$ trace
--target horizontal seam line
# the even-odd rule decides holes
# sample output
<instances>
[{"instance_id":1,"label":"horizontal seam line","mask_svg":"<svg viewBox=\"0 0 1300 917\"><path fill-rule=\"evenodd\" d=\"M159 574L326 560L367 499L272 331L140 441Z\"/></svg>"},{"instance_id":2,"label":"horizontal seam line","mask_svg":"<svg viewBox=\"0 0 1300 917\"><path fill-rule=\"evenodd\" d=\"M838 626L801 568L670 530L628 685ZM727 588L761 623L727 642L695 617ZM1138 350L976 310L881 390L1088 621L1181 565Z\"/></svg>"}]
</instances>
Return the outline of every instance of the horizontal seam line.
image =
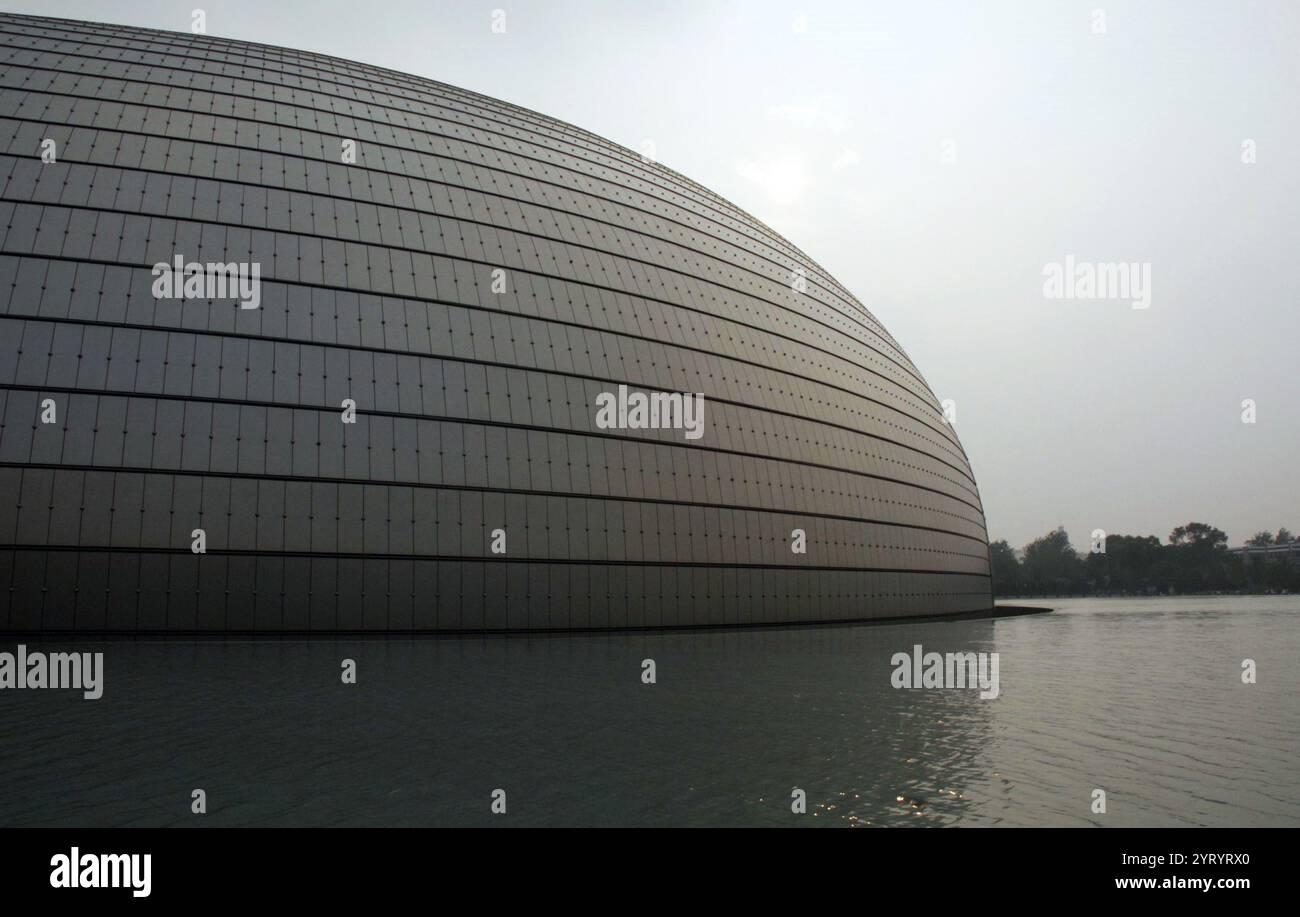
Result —
<instances>
[{"instance_id":1,"label":"horizontal seam line","mask_svg":"<svg viewBox=\"0 0 1300 917\"><path fill-rule=\"evenodd\" d=\"M657 264L623 254L607 251L538 234L533 232L452 215L443 215L433 211L423 211L394 204L390 205L362 199L344 197L300 189L258 184L234 179L209 178L205 176L191 176L168 172L159 172L138 167L101 163L74 161L81 165L96 168L117 169L192 179L196 181L211 181L291 194L301 194L380 208L387 208L419 214L423 213L441 219L515 233L526 237L587 250L614 259L618 259L679 275L694 281L747 298L819 326L832 334L841 336L845 339L874 353L898 369L924 391L933 395L924 379L916 372L905 367L891 356L868 343L826 323L814 316L805 314L787 306L753 293L749 293L703 277L675 268ZM897 379L893 379L881 372L867 367L847 357L831 352L823 347L780 332L762 328L740 319L705 310L695 306L674 302L637 292L609 287L597 283L571 279L521 267L513 267L509 269L525 275L620 293L636 299L657 303L697 314L709 316L795 343L869 373L920 400L923 407L927 407L921 393ZM325 161L288 153L271 153L253 148L202 140L183 140L179 138L123 129L41 121L24 116L2 115L0 119L50 126L66 127L75 130L87 130L99 133L116 133L147 138L207 145L222 148L255 152L261 155L271 155L300 160L307 163L332 164ZM418 249L387 245L382 242L374 242L325 236L288 229L276 229L238 224L216 223L214 225L231 226L252 231L291 234L359 245L382 247L397 250L491 266L491 263L448 253L431 252ZM164 214L135 213L87 205L77 205L12 198L6 198L17 203L34 204L129 214L135 216L149 216L172 220L215 223L190 217L180 217ZM546 207L514 198L508 198L501 194L416 176L412 176L359 166L363 170L431 184L440 184L478 194L495 196L533 206ZM583 215L556 208L556 212L584 219ZM605 225L628 232L629 228L610 223ZM18 161L22 161L23 157L13 153L4 153ZM91 97L62 94L75 99L87 99ZM589 193L573 189L564 189L577 194ZM940 429L927 423L930 428L941 433ZM705 253L691 249L705 257L710 257ZM527 176L520 176L521 180L531 181ZM669 244L680 244L667 240L660 240ZM28 90L28 92L41 92L38 90ZM610 204L619 204L611 199ZM440 154L422 154L436 156Z\"/></svg>"},{"instance_id":2,"label":"horizontal seam line","mask_svg":"<svg viewBox=\"0 0 1300 917\"><path fill-rule=\"evenodd\" d=\"M355 479L318 475L299 475L272 473L255 473L132 466L113 466L79 463L23 462L2 460L0 469L7 468L139 475L174 476L288 483L320 483L361 487L370 486L492 494L546 497L574 500L586 499L610 502L673 506L710 510L719 509L734 512L756 512L806 518L813 518L918 530L967 539L986 547L986 542L980 537L927 525L848 516L812 511L792 510L774 507L748 506L742 504L702 503L664 498L622 496L563 491L548 491L523 488L416 482L369 478Z\"/></svg>"},{"instance_id":3,"label":"horizontal seam line","mask_svg":"<svg viewBox=\"0 0 1300 917\"><path fill-rule=\"evenodd\" d=\"M862 568L815 565L787 565L693 561L686 562L670 561L555 558L529 558L494 555L427 555L351 552L313 552L240 549L236 550L210 549L202 554L196 554L187 548L167 548L102 546L36 545L21 543L0 543L0 551L7 550L30 552L48 551L58 553L123 554L139 555L150 554L206 557L290 557L307 559L440 561L460 563L533 564L552 565L706 569L781 570L803 570L812 572L879 573L925 575L989 577L991 574L957 570L937 570L873 567Z\"/></svg>"},{"instance_id":4,"label":"horizontal seam line","mask_svg":"<svg viewBox=\"0 0 1300 917\"><path fill-rule=\"evenodd\" d=\"M602 181L617 185L616 183L585 172L555 163L542 160L506 149L487 145L442 133L437 133L392 122L387 122L372 118L368 118L349 114L341 114L329 109L315 109L301 104L232 93L221 93L210 90L194 89L187 87L147 80L137 80L120 77L106 76L91 74L82 74L53 68L23 64L11 64L10 67L90 78L127 83L135 83L148 86L156 86L193 92L207 93L215 96L222 95L275 105L284 105L295 109L312 112L316 114L327 114L335 118L346 118L356 121L384 125L390 128L398 128L422 134L429 137L436 137L480 147L484 149L511 156L516 156L536 162L540 165L565 171L577 175L583 175L590 179ZM16 92L44 94L54 96L78 99L90 99L100 103L110 103L162 111L173 111L213 118L226 118L237 121L244 121L254 124L263 124L281 128L287 128L300 131L304 130L325 136L324 132L316 128L304 128L280 124L276 122L247 118L239 118L235 116L209 113L175 107L138 102L133 102L79 95L58 90L0 85L0 89L9 89ZM883 324L863 310L859 316L851 311L844 311L830 303L819 300L815 300L860 328L874 335L899 353L904 360L910 361L902 351L901 347L884 331ZM903 364L884 353L880 354L898 366L901 370L909 375L913 375ZM400 147L377 141L364 141L384 148L400 150L406 149ZM104 58L59 51L67 56L80 57L91 60L100 60ZM527 180L538 181L545 181L537 179L531 179L527 176L501 168L501 173L517 175ZM462 160L447 155L445 158L475 166L484 167L483 165ZM287 89L295 88L279 84L250 79L249 82L259 82L269 86L282 86ZM642 194L646 193L629 186L620 186L628 191ZM582 157L571 157L598 167L608 168L582 159ZM178 70L180 68L163 67L159 64L150 66L158 66L162 69ZM720 284L715 284L723 289L733 289ZM788 308L775 303L769 303L783 309ZM468 129L476 129L471 125L463 125ZM872 323L863 322L861 318L866 318ZM563 155L572 155L555 150ZM108 58L118 63L122 61ZM412 150L412 152L420 153L420 150ZM649 185L654 183L644 179ZM833 291L823 287L828 293ZM762 301L771 302L755 296ZM839 333L849 336L845 331ZM441 155L435 153L425 155ZM609 203L617 203L611 199ZM11 44L3 47L13 47ZM668 200L663 203L673 203ZM813 259L804 259L811 262ZM873 329L872 324L878 327Z\"/></svg>"},{"instance_id":5,"label":"horizontal seam line","mask_svg":"<svg viewBox=\"0 0 1300 917\"><path fill-rule=\"evenodd\" d=\"M564 240L486 222L393 205L381 204L336 195L269 186L238 180L220 179L186 175L137 167L101 164L65 159L63 163L70 163L95 169L117 169L167 177L234 185L255 189L281 191L287 194L300 194L332 200L428 215L438 219L443 219L470 224L491 229L517 233L531 239L566 245L571 244L578 248L614 258L619 258L648 266L656 270L666 269L659 265L575 243L569 243ZM103 213L121 214L129 216L210 224L244 230L296 236L385 249L442 258L488 267L500 266L487 261L445 253L435 253L405 246L392 246L382 242L373 242L327 236L316 233L307 233L293 229L280 229L231 223L218 223L193 217L181 217L163 213L137 212L94 206L87 204L71 204L30 199L26 200L5 196L2 200L32 206L50 206ZM815 352L871 375L915 399L918 407L925 411L931 407L918 392L894 379L845 357L799 339L733 318L695 308L691 306L673 304L661 299L627 291L616 291L598 284L572 280L560 276L548 274L517 267L507 268L525 275L601 289L608 289L614 292L621 292L630 298L657 303L699 315L707 316L805 347ZM662 340L628 332L612 330L608 332L641 340L654 341L666 345L722 357L765 370L804 380L879 405L916 421L927 429L939 434L942 440L957 449L944 449L952 455L967 459L955 438L932 424L921 414L913 414L881 400L852 390L839 384L814 378L792 370L766 365L746 357L718 353L704 348ZM15 153L0 152L0 157L12 157L17 163L24 160ZM704 282L711 282L684 272L683 275ZM482 306L465 306L494 312L503 310L492 310ZM36 123L33 119L10 119ZM139 134L150 138L155 135ZM835 333L835 329L827 327L829 331ZM274 279L274 282L289 282ZM487 194L475 189L476 193ZM395 294L376 294L381 295L399 295ZM5 120L4 116L0 116L0 120Z\"/></svg>"},{"instance_id":6,"label":"horizontal seam line","mask_svg":"<svg viewBox=\"0 0 1300 917\"><path fill-rule=\"evenodd\" d=\"M971 486L953 480L953 485L977 497L977 487L971 473L928 451L875 433L850 427L831 421L813 418L784 409L754 406L709 394L709 400L756 412L783 416L887 443L928 458L956 472L968 481ZM570 371L541 369L475 358L437 355L369 347L286 339L283 343L382 353L429 359L440 359L585 379L601 383L619 383L618 379L604 379ZM421 297L365 291L329 284L276 279L265 282L312 289L324 289L352 294L418 302L465 309L492 315L523 315L519 313L506 313L480 306L470 306ZM34 253L22 253L0 250L0 257L28 258L77 264L92 264L143 271L148 267L103 259ZM150 325L138 326L140 330L245 338L251 340L278 340L274 338L256 335ZM118 323L104 323L88 320L23 314L11 312L0 313L0 317L57 323L98 324L114 327L125 327ZM603 331L601 329L562 320L537 319L582 331ZM667 391L658 386L623 380L623 384L659 391ZM607 333L658 344L663 343L613 331ZM709 356L717 355L683 345L672 345Z\"/></svg>"},{"instance_id":7,"label":"horizontal seam line","mask_svg":"<svg viewBox=\"0 0 1300 917\"><path fill-rule=\"evenodd\" d=\"M656 445L672 448L687 448L772 462L817 468L834 473L867 478L929 492L969 507L983 515L980 508L959 496L927 486L871 473L832 466L800 459L756 455L743 451L682 441L641 440L600 431L581 431L540 425L455 417L448 415L390 413L358 410L362 415L451 423L509 430L513 429L610 440L622 443ZM121 392L116 390L85 390L0 382L0 391L40 392L56 392L94 397L137 398L142 400L257 407L286 411L301 410L324 414L337 414L335 407L317 408L254 400L236 401L217 397L160 393ZM973 524L982 525L974 519L965 519Z\"/></svg>"},{"instance_id":8,"label":"horizontal seam line","mask_svg":"<svg viewBox=\"0 0 1300 917\"><path fill-rule=\"evenodd\" d=\"M565 152L558 146L566 141L566 133L575 132L585 142L604 149L579 148L598 156L604 156L617 161L623 158L618 153L618 145L585 129L515 105L459 87L432 80L424 80L443 94L461 104L475 107L491 114L478 114L468 111L460 111L453 106L431 102L427 98L409 99L382 90L368 89L363 91L387 95L395 99L418 102L472 118L478 118L508 128L522 131L545 138L548 144L512 136L499 130L483 129L509 141L524 142L539 148L560 153L595 167L604 168L652 186L678 197L714 214L722 215L742 225L744 229L729 226L721 219L706 212L696 212L679 204L674 206L758 244L793 260L809 262L826 282L820 285L828 292L860 310L866 309L824 269L789 240L781 236L760 220L698 183L660 163L656 163L662 170L669 172L671 181L684 187L686 191L680 191L669 186L657 184L655 175L644 177L627 170L625 162L609 165ZM287 76L296 76L289 71L282 69L285 61L284 50L299 56L312 53L293 49L231 39L223 40L228 44L258 47L276 51L281 54L259 56L241 49L238 53L243 60L257 62L236 64L204 54L189 53L191 49L205 50L202 39L208 36L197 37L190 45L173 40L178 33L139 27L113 27L108 24L86 23L116 29L117 34L129 35L136 41L140 32L166 37L169 50L155 52L161 54L169 54L189 60L197 60L222 66L254 67L264 72ZM88 29L78 30L61 28L50 30L66 33L58 36L39 34L39 37L96 47L113 48L113 43L91 41L84 37L88 34L100 37L103 33ZM204 71L204 75L233 80L242 80L271 87L306 92L317 92L302 86L244 76L232 76L225 73L215 74ZM414 79L418 81L424 78L398 71L386 71L406 80L405 90L414 94L437 98L436 92L431 87L418 87L409 82ZM501 105L524 110L532 120L532 126L519 127L491 115L500 114L505 117L515 117L527 123L529 119L498 110ZM316 74L307 78L326 84L345 85L341 80L328 77L341 71L331 71L314 62L309 67ZM368 102L332 92L319 92L326 97L363 105L374 105L393 111L403 112L402 106ZM91 60L105 60L120 64L131 64L119 58L107 57L71 51L56 50L49 52ZM373 65L337 58L332 58L353 68L376 69ZM612 184L618 182L560 166L571 172ZM0 29L0 33L20 38L32 38L32 34L19 31L13 32ZM488 149L498 150L499 148L471 141L463 141ZM545 162L533 156L514 154L538 163ZM215 93L215 90L180 87L194 91ZM34 49L5 44L15 50L30 51ZM371 76L365 76L370 82L382 85L382 81ZM551 130L562 137L548 137L543 130ZM147 64L173 70L182 69L163 65ZM623 186L649 197L654 196L627 186ZM453 124L462 123L426 115ZM125 79L99 74L104 79ZM708 200L699 200L691 194L700 195ZM277 63L280 67L269 67L268 63ZM897 343L890 338L889 343L897 348ZM780 241L780 245L772 244L773 240ZM551 123L562 127L549 127ZM840 287L838 292L831 286ZM684 226L680 221L670 220ZM760 256L769 261L773 259Z\"/></svg>"},{"instance_id":9,"label":"horizontal seam line","mask_svg":"<svg viewBox=\"0 0 1300 917\"><path fill-rule=\"evenodd\" d=\"M635 438L597 430L575 430L537 424L473 418L460 418L448 415L357 409L362 415L420 420L424 419L455 422L464 424L554 432L634 443L641 442L670 447L689 448L818 468L890 482L935 493L971 507L983 515L980 507L961 496L929 486L873 473L795 458L771 455L761 455L721 446L702 445L694 442ZM40 392L44 391L103 396L220 404L247 405L286 410L309 410L321 413L336 413L334 406L318 407L259 400L237 400L216 396L190 395L161 392L143 392L108 389L85 389L63 386L2 382L0 390ZM265 338L203 332L207 335L276 343L297 343ZM510 365L452 358L451 362L519 369ZM94 323L85 323L98 327L119 327L162 333L157 328ZM398 356L408 356L388 351L377 351ZM967 490L954 482L956 490ZM45 319L46 323L57 324L56 320ZM7 317L0 314L0 322Z\"/></svg>"}]
</instances>

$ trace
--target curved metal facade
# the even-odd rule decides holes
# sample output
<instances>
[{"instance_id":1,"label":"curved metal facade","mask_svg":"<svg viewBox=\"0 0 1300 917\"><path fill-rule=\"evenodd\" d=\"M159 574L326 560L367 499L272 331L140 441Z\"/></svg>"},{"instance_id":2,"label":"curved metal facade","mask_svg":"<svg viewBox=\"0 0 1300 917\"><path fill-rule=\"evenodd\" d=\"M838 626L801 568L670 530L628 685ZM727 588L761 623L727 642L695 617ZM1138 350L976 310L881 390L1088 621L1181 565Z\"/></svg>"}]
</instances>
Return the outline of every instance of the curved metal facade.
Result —
<instances>
[{"instance_id":1,"label":"curved metal facade","mask_svg":"<svg viewBox=\"0 0 1300 917\"><path fill-rule=\"evenodd\" d=\"M809 258L758 221L678 174L581 130L502 102L412 76L313 54L185 34L5 15L0 20L0 628L8 631L391 631L761 624L982 611L990 607L986 526L968 461L923 377L872 315ZM598 403L624 386L633 393L703 394L701 433L598 424ZM159 295L154 265L176 260L260 270L256 309L205 287L192 297Z\"/></svg>"}]
</instances>

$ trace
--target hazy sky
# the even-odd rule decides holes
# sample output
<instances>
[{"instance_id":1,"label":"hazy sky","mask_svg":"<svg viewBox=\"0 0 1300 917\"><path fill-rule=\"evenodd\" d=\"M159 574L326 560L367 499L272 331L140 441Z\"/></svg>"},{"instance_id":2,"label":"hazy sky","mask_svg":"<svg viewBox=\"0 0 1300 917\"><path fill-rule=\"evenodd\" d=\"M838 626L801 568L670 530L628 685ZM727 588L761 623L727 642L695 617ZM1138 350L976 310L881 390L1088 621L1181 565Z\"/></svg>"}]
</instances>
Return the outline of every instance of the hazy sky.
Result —
<instances>
[{"instance_id":1,"label":"hazy sky","mask_svg":"<svg viewBox=\"0 0 1300 917\"><path fill-rule=\"evenodd\" d=\"M1300 4L1210 2L818 3L459 0L455 2L0 0L4 10L188 31L193 8L207 11L207 33L322 52L439 79L555 116L640 151L651 140L657 158L756 215L808 253L862 300L905 347L940 397L956 401L956 425L980 485L991 535L1018 546L1061 523L1084 549L1091 530L1159 535L1188 520L1214 522L1237 544L1261 528L1300 530L1300 373L1300 268ZM1138 311L1127 301L1044 297L1044 265L1076 261L1149 263L1152 304ZM1242 423L1242 400L1256 401L1257 423ZM504 35L489 29L495 8L506 11ZM1255 163L1242 163L1246 140L1254 141Z\"/></svg>"}]
</instances>

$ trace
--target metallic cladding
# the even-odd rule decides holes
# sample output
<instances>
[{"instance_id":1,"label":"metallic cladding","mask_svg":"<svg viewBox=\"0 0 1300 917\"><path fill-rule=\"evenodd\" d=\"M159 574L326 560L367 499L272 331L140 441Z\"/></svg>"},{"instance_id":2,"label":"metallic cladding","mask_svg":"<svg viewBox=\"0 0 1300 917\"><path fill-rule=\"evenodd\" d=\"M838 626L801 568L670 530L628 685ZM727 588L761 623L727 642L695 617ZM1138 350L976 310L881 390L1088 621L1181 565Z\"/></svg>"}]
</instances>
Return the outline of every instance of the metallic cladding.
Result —
<instances>
[{"instance_id":1,"label":"metallic cladding","mask_svg":"<svg viewBox=\"0 0 1300 917\"><path fill-rule=\"evenodd\" d=\"M202 36L0 14L0 629L11 631L396 631L766 624L982 611L991 607L986 527L969 463L926 382L876 318L807 256L749 215L678 174L575 127L454 87L341 59ZM703 394L702 434L598 425L597 401L625 392ZM153 264L255 264L261 279L256 309L229 298L158 299Z\"/></svg>"}]
</instances>

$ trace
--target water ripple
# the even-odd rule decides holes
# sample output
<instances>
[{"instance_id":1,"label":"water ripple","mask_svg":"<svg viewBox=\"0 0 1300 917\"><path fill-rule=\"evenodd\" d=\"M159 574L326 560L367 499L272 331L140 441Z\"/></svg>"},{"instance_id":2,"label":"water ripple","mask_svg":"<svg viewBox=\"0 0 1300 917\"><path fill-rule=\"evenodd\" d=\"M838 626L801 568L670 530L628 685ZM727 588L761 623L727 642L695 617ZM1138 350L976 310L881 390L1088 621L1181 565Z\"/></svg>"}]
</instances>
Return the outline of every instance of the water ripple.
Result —
<instances>
[{"instance_id":1,"label":"water ripple","mask_svg":"<svg viewBox=\"0 0 1300 917\"><path fill-rule=\"evenodd\" d=\"M89 703L70 692L5 690L0 696L0 825L401 825L501 823L488 812L492 789L506 788L510 824L932 826L955 825L1300 825L1300 779L1293 757L1300 742L1300 599L1270 598L1063 600L1052 615L986 621L719 633L362 641L116 642L76 647L106 653L105 698ZM927 650L999 652L1002 696L986 702L968 690L894 690L890 657L919 643ZM190 792L205 789L210 811L201 819L190 814ZM1259 684L1241 685L1240 664L1247 657L1258 661ZM359 684L340 685L339 662L357 660ZM643 658L656 659L658 684L640 683ZM807 815L791 814L793 789L806 793ZM1106 792L1106 814L1090 810L1094 788Z\"/></svg>"}]
</instances>

